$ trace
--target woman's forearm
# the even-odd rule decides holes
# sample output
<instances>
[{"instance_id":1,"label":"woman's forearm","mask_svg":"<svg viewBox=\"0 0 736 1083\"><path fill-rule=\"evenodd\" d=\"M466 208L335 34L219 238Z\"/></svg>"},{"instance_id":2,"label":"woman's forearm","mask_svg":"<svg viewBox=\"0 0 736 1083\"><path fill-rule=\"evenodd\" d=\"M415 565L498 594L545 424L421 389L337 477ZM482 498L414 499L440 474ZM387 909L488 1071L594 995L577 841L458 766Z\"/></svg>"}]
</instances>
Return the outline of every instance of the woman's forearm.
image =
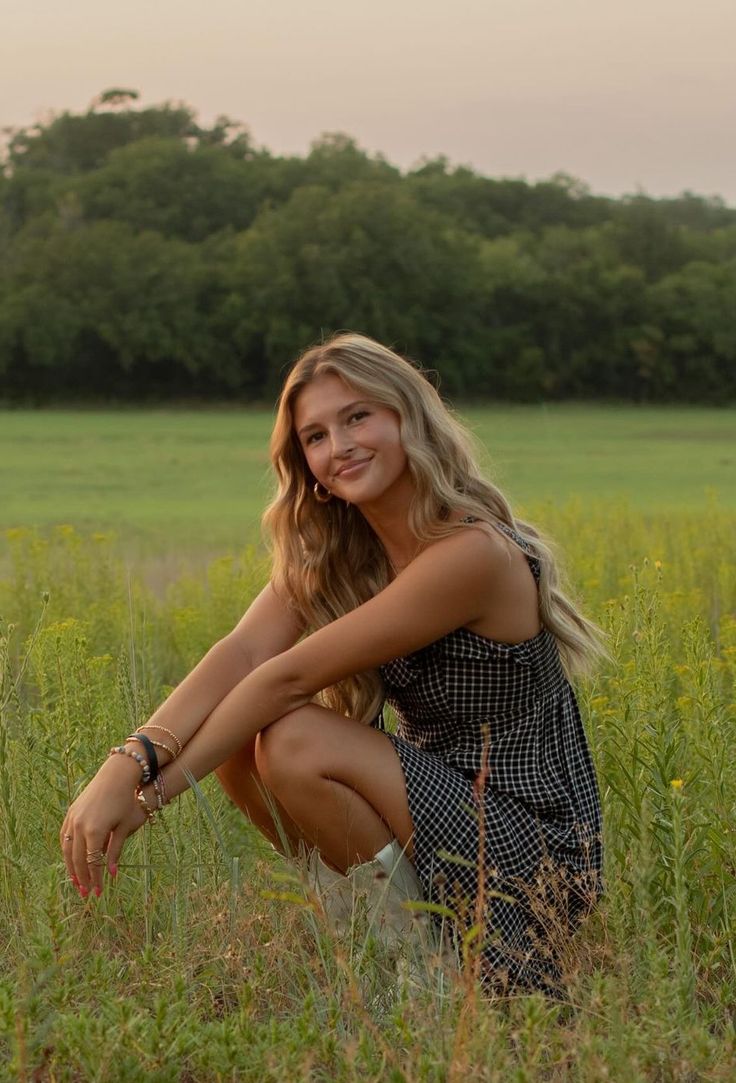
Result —
<instances>
[{"instance_id":1,"label":"woman's forearm","mask_svg":"<svg viewBox=\"0 0 736 1083\"><path fill-rule=\"evenodd\" d=\"M173 748L172 738L161 730L156 730L154 726L161 726L175 734L182 747L187 745L200 727L216 708L253 668L246 654L235 640L226 636L215 644L154 713L142 727L149 737ZM161 768L173 758L163 749L156 747L157 758ZM145 730L145 726L152 726L150 732Z\"/></svg>"},{"instance_id":2,"label":"woman's forearm","mask_svg":"<svg viewBox=\"0 0 736 1083\"><path fill-rule=\"evenodd\" d=\"M285 676L279 659L273 659L260 666L244 679L219 703L173 763L169 764L162 772L168 798L173 799L190 786L185 770L198 780L204 777L244 746L252 742L260 731L272 722L310 701L313 695L300 691ZM152 786L144 787L144 793L149 804L155 807Z\"/></svg>"}]
</instances>

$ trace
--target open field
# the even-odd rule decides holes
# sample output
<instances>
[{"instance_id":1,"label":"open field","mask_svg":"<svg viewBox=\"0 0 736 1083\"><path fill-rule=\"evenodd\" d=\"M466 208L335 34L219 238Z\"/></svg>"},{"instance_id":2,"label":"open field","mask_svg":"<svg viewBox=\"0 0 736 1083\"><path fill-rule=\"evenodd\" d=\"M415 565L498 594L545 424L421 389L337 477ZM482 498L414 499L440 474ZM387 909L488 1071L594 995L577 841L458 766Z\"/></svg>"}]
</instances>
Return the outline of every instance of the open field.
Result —
<instances>
[{"instance_id":1,"label":"open field","mask_svg":"<svg viewBox=\"0 0 736 1083\"><path fill-rule=\"evenodd\" d=\"M335 935L315 899L226 800L212 775L168 809L162 823L127 840L118 878L84 903L66 880L57 840L65 808L97 769L107 749L137 725L239 616L265 579L265 563L241 538L253 537L262 494L267 417L237 413L4 414L0 421L3 533L0 537L0 1026L0 1080L208 1083L223 1080L370 1083L598 1083L602 1080L729 1083L736 1078L736 515L734 415L723 411L560 409L469 410L510 494L559 541L575 592L608 633L612 659L577 690L601 784L607 887L603 902L571 944L562 1002L531 995L485 1002L472 984L408 942L397 949L374 937L359 912L352 929ZM185 551L199 558L150 585L143 569L149 550L164 560ZM94 530L115 525L119 542Z\"/></svg>"},{"instance_id":2,"label":"open field","mask_svg":"<svg viewBox=\"0 0 736 1083\"><path fill-rule=\"evenodd\" d=\"M89 530L114 530L130 551L146 554L234 550L257 536L257 522L271 486L267 452L271 413L225 409L214 411L7 411L0 414L0 527L67 523ZM463 411L487 452L488 469L517 507L557 505L577 496L583 500L622 500L644 512L704 510L715 492L722 507L736 509L736 414L733 410L572 406L493 406Z\"/></svg>"}]
</instances>

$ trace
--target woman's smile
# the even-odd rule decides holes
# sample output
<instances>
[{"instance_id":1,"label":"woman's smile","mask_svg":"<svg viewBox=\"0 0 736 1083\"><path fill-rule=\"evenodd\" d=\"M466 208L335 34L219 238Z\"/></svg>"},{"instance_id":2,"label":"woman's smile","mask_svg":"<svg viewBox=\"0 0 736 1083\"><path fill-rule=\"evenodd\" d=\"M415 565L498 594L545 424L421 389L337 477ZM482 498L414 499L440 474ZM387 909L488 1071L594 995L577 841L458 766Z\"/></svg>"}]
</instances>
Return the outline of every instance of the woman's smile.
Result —
<instances>
[{"instance_id":1,"label":"woman's smile","mask_svg":"<svg viewBox=\"0 0 736 1083\"><path fill-rule=\"evenodd\" d=\"M407 458L401 443L401 433L398 415L388 407L361 396L361 392L349 386L338 376L330 373L318 376L302 389L294 405L294 427L308 466L315 480L338 497L344 494L345 501L364 507L380 499L402 479L408 479Z\"/></svg>"},{"instance_id":2,"label":"woman's smile","mask_svg":"<svg viewBox=\"0 0 736 1083\"><path fill-rule=\"evenodd\" d=\"M372 460L372 458L365 458L343 465L336 471L335 478L340 481L351 478L363 473L364 468L368 466Z\"/></svg>"}]
</instances>

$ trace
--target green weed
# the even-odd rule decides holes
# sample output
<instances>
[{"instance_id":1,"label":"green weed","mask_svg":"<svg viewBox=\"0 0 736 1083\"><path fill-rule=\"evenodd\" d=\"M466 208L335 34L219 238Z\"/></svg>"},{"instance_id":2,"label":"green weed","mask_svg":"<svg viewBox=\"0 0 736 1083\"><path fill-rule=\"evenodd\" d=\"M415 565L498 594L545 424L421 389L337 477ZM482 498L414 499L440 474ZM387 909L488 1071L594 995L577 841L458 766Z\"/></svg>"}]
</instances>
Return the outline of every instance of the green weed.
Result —
<instances>
[{"instance_id":1,"label":"green weed","mask_svg":"<svg viewBox=\"0 0 736 1083\"><path fill-rule=\"evenodd\" d=\"M410 945L385 944L358 921L337 935L288 864L265 843L208 777L170 808L157 828L140 830L126 845L116 881L107 881L102 899L81 901L65 876L57 839L65 809L97 769L109 746L145 718L211 644L231 628L265 580L263 556L252 548L214 558L201 576L188 572L154 590L128 569L115 540L61 527L46 533L16 529L5 539L5 575L0 585L0 1078L27 1080L407 1080L730 1080L736 1076L736 709L736 570L733 514L713 507L704 530L702 516L646 516L623 505L594 508L572 503L536 509L575 571L572 588L607 629L613 662L577 689L603 792L607 891L598 909L575 936L566 960L566 999L558 1004L536 995L485 999L466 975L454 974L429 954L412 959Z\"/></svg>"}]
</instances>

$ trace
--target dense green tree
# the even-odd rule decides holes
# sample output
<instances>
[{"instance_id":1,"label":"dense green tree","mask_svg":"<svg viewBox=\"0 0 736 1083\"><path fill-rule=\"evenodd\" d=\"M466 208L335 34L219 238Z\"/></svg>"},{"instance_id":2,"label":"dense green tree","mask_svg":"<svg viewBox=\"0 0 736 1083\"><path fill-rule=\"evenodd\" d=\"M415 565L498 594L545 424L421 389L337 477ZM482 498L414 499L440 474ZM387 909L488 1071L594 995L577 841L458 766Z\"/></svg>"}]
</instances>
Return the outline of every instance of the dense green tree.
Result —
<instances>
[{"instance_id":1,"label":"dense green tree","mask_svg":"<svg viewBox=\"0 0 736 1083\"><path fill-rule=\"evenodd\" d=\"M265 163L233 157L228 150L218 146L190 146L178 140L149 137L112 152L104 166L82 178L77 187L85 218L122 221L139 230L154 230L191 241L200 241L223 228L244 229L251 224L262 204L273 194L269 189L267 168L261 168Z\"/></svg>"},{"instance_id":2,"label":"dense green tree","mask_svg":"<svg viewBox=\"0 0 736 1083\"><path fill-rule=\"evenodd\" d=\"M665 209L646 197L638 197L620 204L616 209L613 220L614 239L620 260L625 263L641 268L650 282L683 267L694 255L689 233L681 226L668 219Z\"/></svg>"},{"instance_id":3,"label":"dense green tree","mask_svg":"<svg viewBox=\"0 0 736 1083\"><path fill-rule=\"evenodd\" d=\"M167 239L153 232L138 233L122 223L102 222L70 229L28 230L15 239L10 267L6 267L0 290L0 358L7 386L59 398L94 393L111 394L135 390L143 396L154 389L190 390L222 351L224 344L214 341L202 313L201 296L213 287L196 247Z\"/></svg>"},{"instance_id":4,"label":"dense green tree","mask_svg":"<svg viewBox=\"0 0 736 1083\"><path fill-rule=\"evenodd\" d=\"M69 178L44 168L26 168L21 166L15 168L4 176L5 183L0 191L0 201L10 229L14 232L20 229L32 219L57 212L70 186Z\"/></svg>"},{"instance_id":5,"label":"dense green tree","mask_svg":"<svg viewBox=\"0 0 736 1083\"><path fill-rule=\"evenodd\" d=\"M736 209L727 206L721 197L707 197L699 196L691 192L684 192L678 197L656 200L643 196L637 197L639 202L647 202L656 204L671 225L684 227L690 230L705 232L736 225Z\"/></svg>"},{"instance_id":6,"label":"dense green tree","mask_svg":"<svg viewBox=\"0 0 736 1083\"><path fill-rule=\"evenodd\" d=\"M717 264L694 262L653 285L649 291L649 329L638 344L640 363L648 372L652 399L723 402L736 400L736 259L729 263Z\"/></svg>"},{"instance_id":7,"label":"dense green tree","mask_svg":"<svg viewBox=\"0 0 736 1083\"><path fill-rule=\"evenodd\" d=\"M46 398L240 395L250 398L272 397L285 367L303 347L342 327L380 338L437 370L445 393L519 399L599 396L643 400L729 401L736 398L736 211L717 199L691 194L658 201L641 194L618 201L592 195L583 183L562 173L535 184L516 178L489 179L439 156L405 174L343 133L326 133L313 143L307 156L280 157L255 147L245 126L223 116L204 128L187 105L137 106L138 92L115 86L99 95L84 114L63 113L47 123L12 133L0 169L0 374L4 396Z\"/></svg>"},{"instance_id":8,"label":"dense green tree","mask_svg":"<svg viewBox=\"0 0 736 1083\"><path fill-rule=\"evenodd\" d=\"M311 143L310 151L301 164L300 183L304 185L317 185L336 191L355 181L399 181L401 177L400 171L380 155L373 157L362 150L354 139L345 133L334 132L325 134Z\"/></svg>"},{"instance_id":9,"label":"dense green tree","mask_svg":"<svg viewBox=\"0 0 736 1083\"><path fill-rule=\"evenodd\" d=\"M10 138L8 149L8 161L11 166L47 170L60 174L85 172L102 166L112 150L148 137L195 138L199 130L192 110L185 106L166 105L141 110L130 109L120 112L97 111L93 108L81 116L65 112L48 123L15 131Z\"/></svg>"},{"instance_id":10,"label":"dense green tree","mask_svg":"<svg viewBox=\"0 0 736 1083\"><path fill-rule=\"evenodd\" d=\"M339 328L358 330L442 365L448 391L470 393L480 360L480 287L478 243L449 220L420 207L395 184L359 181L332 195L324 187L301 187L284 207L262 214L249 231L238 237L227 308L238 344L251 365L263 359L265 389L271 394L279 384L285 364L304 346Z\"/></svg>"},{"instance_id":11,"label":"dense green tree","mask_svg":"<svg viewBox=\"0 0 736 1083\"><path fill-rule=\"evenodd\" d=\"M453 217L467 230L492 238L523 229L538 230L551 224L564 224L580 228L604 221L610 215L610 200L592 196L585 187L566 175L560 174L547 181L532 185L521 179L492 179L478 175L466 167L451 168L445 156L425 162L408 176L406 182L411 193L424 204Z\"/></svg>"},{"instance_id":12,"label":"dense green tree","mask_svg":"<svg viewBox=\"0 0 736 1083\"><path fill-rule=\"evenodd\" d=\"M631 340L636 336L643 313L644 278L639 270L616 264L606 229L571 230L566 227L552 227L539 238L527 233L490 242L483 249L483 277L487 292L486 322L489 335L489 354L493 361L479 389L496 396L515 399L575 397L592 393L603 396L636 397L631 374L633 359Z\"/></svg>"}]
</instances>

